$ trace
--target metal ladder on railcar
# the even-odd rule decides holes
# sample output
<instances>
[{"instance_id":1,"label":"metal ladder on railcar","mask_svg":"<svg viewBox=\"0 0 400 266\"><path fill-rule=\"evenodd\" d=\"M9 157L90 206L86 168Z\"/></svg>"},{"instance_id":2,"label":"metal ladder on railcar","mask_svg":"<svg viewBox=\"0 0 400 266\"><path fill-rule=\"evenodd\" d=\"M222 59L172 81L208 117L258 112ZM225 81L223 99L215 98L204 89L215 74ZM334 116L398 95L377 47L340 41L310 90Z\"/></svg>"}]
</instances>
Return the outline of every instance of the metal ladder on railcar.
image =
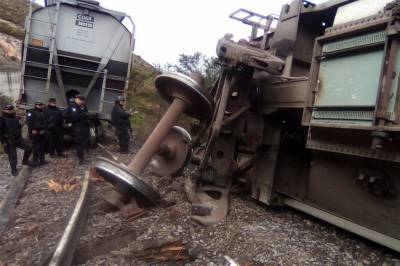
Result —
<instances>
[{"instance_id":1,"label":"metal ladder on railcar","mask_svg":"<svg viewBox=\"0 0 400 266\"><path fill-rule=\"evenodd\" d=\"M29 10L26 22L25 29L24 49L22 62L21 75L21 85L20 89L23 94L24 90L23 78L26 77L34 78L44 80L46 80L46 84L45 91L48 95L50 85L52 65L55 52L55 41L57 24L59 11L61 3L57 2L56 7L54 18L54 22L50 21L46 21L32 18L32 10L33 12L32 2L29 6ZM42 48L36 47L29 47L29 37L33 35L39 35L46 38L49 38L50 42L49 53L49 60L47 66L47 77L34 76L25 74L27 59L27 55L28 49L47 50ZM52 31L51 36L45 35L41 35L37 33L31 33L31 23L33 20L52 25Z\"/></svg>"}]
</instances>

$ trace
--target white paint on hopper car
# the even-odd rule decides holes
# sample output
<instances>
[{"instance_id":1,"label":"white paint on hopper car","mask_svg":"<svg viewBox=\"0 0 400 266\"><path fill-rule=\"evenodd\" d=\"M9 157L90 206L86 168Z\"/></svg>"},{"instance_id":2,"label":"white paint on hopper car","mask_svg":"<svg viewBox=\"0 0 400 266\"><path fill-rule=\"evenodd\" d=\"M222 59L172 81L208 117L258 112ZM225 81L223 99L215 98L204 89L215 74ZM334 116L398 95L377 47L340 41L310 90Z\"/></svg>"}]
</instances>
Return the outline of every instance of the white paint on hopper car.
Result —
<instances>
[{"instance_id":1,"label":"white paint on hopper car","mask_svg":"<svg viewBox=\"0 0 400 266\"><path fill-rule=\"evenodd\" d=\"M386 4L394 0L360 0L348 4L338 8L333 25L336 25L360 19L366 17L374 15L383 10Z\"/></svg>"}]
</instances>

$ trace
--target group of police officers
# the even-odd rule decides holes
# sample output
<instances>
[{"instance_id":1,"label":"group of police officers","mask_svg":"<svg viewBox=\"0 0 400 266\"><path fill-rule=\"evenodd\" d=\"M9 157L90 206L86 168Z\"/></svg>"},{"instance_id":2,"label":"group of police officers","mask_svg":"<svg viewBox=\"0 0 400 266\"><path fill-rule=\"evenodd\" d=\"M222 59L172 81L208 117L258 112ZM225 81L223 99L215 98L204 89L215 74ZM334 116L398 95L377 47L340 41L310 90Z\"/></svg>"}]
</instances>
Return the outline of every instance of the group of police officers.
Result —
<instances>
[{"instance_id":1,"label":"group of police officers","mask_svg":"<svg viewBox=\"0 0 400 266\"><path fill-rule=\"evenodd\" d=\"M84 158L85 150L88 151L90 143L90 120L85 97L81 95L77 95L70 104L68 108L63 110L57 107L56 99L50 98L46 107L42 101L35 102L34 108L26 112L26 121L28 128L29 142L22 137L22 126L16 114L13 104L5 104L0 120L0 140L8 157L12 176L18 175L17 164L17 148L23 149L24 153L22 161L22 165L38 166L46 164L45 155L48 152L51 157L57 156L64 157L63 148L63 141L64 123L70 126L75 148L80 166L86 163ZM111 123L115 128L115 133L118 139L121 153L129 153L130 134L132 131L129 118L131 114L124 110L124 100L123 96L117 96L111 115ZM32 153L32 160L29 159Z\"/></svg>"}]
</instances>

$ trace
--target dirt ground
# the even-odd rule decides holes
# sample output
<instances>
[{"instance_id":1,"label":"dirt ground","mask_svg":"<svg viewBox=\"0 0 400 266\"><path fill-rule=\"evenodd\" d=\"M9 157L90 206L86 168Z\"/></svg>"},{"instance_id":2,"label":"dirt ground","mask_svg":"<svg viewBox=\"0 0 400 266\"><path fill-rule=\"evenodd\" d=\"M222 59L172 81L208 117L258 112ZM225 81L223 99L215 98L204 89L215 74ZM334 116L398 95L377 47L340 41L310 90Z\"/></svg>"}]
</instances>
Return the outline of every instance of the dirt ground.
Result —
<instances>
[{"instance_id":1,"label":"dirt ground","mask_svg":"<svg viewBox=\"0 0 400 266\"><path fill-rule=\"evenodd\" d=\"M289 208L272 208L255 203L248 194L237 188L233 189L230 200L230 211L227 218L221 223L207 227L196 224L190 218L190 206L183 191L184 177L156 177L144 174L143 179L158 189L168 206L148 208L143 216L133 220L124 220L120 214L104 207L102 195L112 187L104 181L96 180L92 181L91 207L86 225L77 250L77 254L85 254L99 243L122 232L131 232L135 235L131 240L125 243L119 238L112 240L117 244L109 247L94 258L78 261L82 265L228 265L223 256L227 256L244 265L400 265L400 256L394 252L341 229ZM51 159L51 163L35 169L13 213L7 230L0 240L0 265L40 265L45 262L53 250L73 209L80 192L80 179L90 166L78 167L73 152L69 150L67 158ZM131 253L148 240L162 240L173 238L188 249L192 260L162 262L141 260L134 256L120 255ZM88 160L93 164L100 151L93 150ZM10 179L5 170L0 170L1 179ZM130 156L120 156L121 161L127 163ZM116 151L116 146L109 146L110 151ZM62 190L55 184L61 184ZM5 157L1 157L3 165ZM120 250L119 254L112 252Z\"/></svg>"}]
</instances>

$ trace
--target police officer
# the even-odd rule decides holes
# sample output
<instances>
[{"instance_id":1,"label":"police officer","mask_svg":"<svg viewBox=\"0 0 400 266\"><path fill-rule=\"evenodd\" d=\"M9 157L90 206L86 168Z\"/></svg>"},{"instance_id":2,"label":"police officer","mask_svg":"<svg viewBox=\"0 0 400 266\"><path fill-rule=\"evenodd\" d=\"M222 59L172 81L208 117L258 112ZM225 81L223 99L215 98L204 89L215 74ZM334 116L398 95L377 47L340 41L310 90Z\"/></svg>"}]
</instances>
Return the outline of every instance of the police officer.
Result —
<instances>
[{"instance_id":1,"label":"police officer","mask_svg":"<svg viewBox=\"0 0 400 266\"><path fill-rule=\"evenodd\" d=\"M63 130L63 119L62 112L57 106L56 99L50 97L47 107L44 112L45 112L47 123L48 148L50 157L54 157L57 152L57 156L63 157L63 142L62 138Z\"/></svg>"},{"instance_id":2,"label":"police officer","mask_svg":"<svg viewBox=\"0 0 400 266\"><path fill-rule=\"evenodd\" d=\"M14 105L8 104L4 107L2 116L0 118L0 140L4 147L6 153L7 153L11 169L11 173L14 177L18 174L17 167L17 153L16 148L24 149L24 153L22 163L24 165L28 165L30 164L28 160L32 150L32 148L22 137L21 129L22 127L18 119L15 114Z\"/></svg>"},{"instance_id":3,"label":"police officer","mask_svg":"<svg viewBox=\"0 0 400 266\"><path fill-rule=\"evenodd\" d=\"M46 144L47 144L46 133L46 129L47 125L44 110L45 105L40 101L35 102L35 107L27 112L27 123L30 137L32 141L33 151L33 165L41 165L47 163L45 160Z\"/></svg>"},{"instance_id":4,"label":"police officer","mask_svg":"<svg viewBox=\"0 0 400 266\"><path fill-rule=\"evenodd\" d=\"M130 137L129 130L132 134L132 130L129 119L131 115L123 109L125 98L122 96L118 96L115 101L115 104L112 110L111 117L111 123L115 128L115 133L119 141L120 151L122 153L129 153L129 147Z\"/></svg>"},{"instance_id":5,"label":"police officer","mask_svg":"<svg viewBox=\"0 0 400 266\"><path fill-rule=\"evenodd\" d=\"M81 95L77 95L75 98L75 103L70 106L67 110L67 119L71 125L73 138L78 159L80 165L85 164L84 155L84 150L88 148L90 143L89 130L89 116L88 111L85 105L86 101L85 97Z\"/></svg>"}]
</instances>

